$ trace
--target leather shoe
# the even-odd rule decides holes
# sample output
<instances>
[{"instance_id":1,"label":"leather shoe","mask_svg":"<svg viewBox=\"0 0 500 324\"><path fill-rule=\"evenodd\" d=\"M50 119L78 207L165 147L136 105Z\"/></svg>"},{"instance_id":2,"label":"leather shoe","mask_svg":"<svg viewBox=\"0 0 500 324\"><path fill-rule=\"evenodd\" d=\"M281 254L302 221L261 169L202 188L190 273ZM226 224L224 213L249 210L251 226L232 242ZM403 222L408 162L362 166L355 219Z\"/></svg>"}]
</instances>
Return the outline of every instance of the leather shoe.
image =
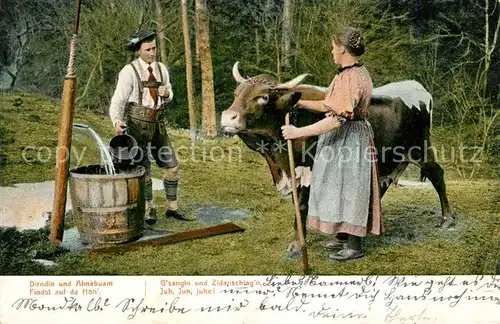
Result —
<instances>
[{"instance_id":1,"label":"leather shoe","mask_svg":"<svg viewBox=\"0 0 500 324\"><path fill-rule=\"evenodd\" d=\"M345 261L363 258L364 254L362 251L348 248L344 248L336 253L329 254L329 259L339 261Z\"/></svg>"},{"instance_id":2,"label":"leather shoe","mask_svg":"<svg viewBox=\"0 0 500 324\"><path fill-rule=\"evenodd\" d=\"M184 213L178 210L167 210L165 214L165 215L167 219L172 218L183 221L194 221L194 219L187 218Z\"/></svg>"},{"instance_id":3,"label":"leather shoe","mask_svg":"<svg viewBox=\"0 0 500 324\"><path fill-rule=\"evenodd\" d=\"M145 213L144 219L145 223L146 224L150 226L155 225L157 222L157 212L155 208L148 208Z\"/></svg>"},{"instance_id":4,"label":"leather shoe","mask_svg":"<svg viewBox=\"0 0 500 324\"><path fill-rule=\"evenodd\" d=\"M347 247L347 241L342 241L335 239L332 241L326 242L322 242L321 245L327 249L332 250L341 250Z\"/></svg>"}]
</instances>

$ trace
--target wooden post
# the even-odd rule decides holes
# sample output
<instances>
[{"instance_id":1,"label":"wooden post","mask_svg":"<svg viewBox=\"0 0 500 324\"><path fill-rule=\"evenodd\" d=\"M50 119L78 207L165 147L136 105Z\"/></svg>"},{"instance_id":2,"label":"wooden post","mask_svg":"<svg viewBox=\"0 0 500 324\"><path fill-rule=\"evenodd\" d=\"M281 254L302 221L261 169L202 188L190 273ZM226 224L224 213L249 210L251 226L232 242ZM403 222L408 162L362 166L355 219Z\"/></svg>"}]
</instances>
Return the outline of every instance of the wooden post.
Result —
<instances>
[{"instance_id":1,"label":"wooden post","mask_svg":"<svg viewBox=\"0 0 500 324\"><path fill-rule=\"evenodd\" d=\"M307 274L309 270L308 261L307 249L304 236L302 225L302 221L299 206L299 204L296 183L295 166L293 154L293 146L291 140L287 140L287 145L289 160L291 176L292 193L293 197L294 206L297 225L297 231L302 252L303 264L303 273ZM290 120L289 113L287 113L285 119L285 124L288 125L290 124Z\"/></svg>"},{"instance_id":2,"label":"wooden post","mask_svg":"<svg viewBox=\"0 0 500 324\"><path fill-rule=\"evenodd\" d=\"M62 100L62 110L60 122L56 163L56 174L53 207L51 222L51 229L50 240L54 245L58 245L62 242L64 227L64 220L67 191L68 174L70 154L72 134L73 106L74 104L76 84L75 66L76 60L76 48L79 22L80 8L80 0L76 0L76 11L74 23L73 36L71 42L69 60L66 77L65 76Z\"/></svg>"}]
</instances>

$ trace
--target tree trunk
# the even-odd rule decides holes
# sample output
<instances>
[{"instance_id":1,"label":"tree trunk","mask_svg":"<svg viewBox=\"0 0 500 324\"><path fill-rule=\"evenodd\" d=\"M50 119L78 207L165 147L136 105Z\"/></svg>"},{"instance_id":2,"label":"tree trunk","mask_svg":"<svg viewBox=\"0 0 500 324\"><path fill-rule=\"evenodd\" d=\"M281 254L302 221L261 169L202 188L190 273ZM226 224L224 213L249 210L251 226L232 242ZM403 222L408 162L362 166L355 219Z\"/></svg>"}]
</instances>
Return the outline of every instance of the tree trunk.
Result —
<instances>
[{"instance_id":1,"label":"tree trunk","mask_svg":"<svg viewBox=\"0 0 500 324\"><path fill-rule=\"evenodd\" d=\"M206 137L216 137L215 103L214 96L212 61L210 48L208 12L205 0L196 0L196 15L198 39L198 46L202 77L202 126L203 132Z\"/></svg>"},{"instance_id":2,"label":"tree trunk","mask_svg":"<svg viewBox=\"0 0 500 324\"><path fill-rule=\"evenodd\" d=\"M282 37L282 66L285 71L288 71L290 68L290 60L292 55L291 50L291 43L293 31L293 12L294 0L284 0L283 14Z\"/></svg>"},{"instance_id":3,"label":"tree trunk","mask_svg":"<svg viewBox=\"0 0 500 324\"><path fill-rule=\"evenodd\" d=\"M7 74L11 77L11 81L9 87L9 89L13 89L15 85L17 78L17 74L15 74L7 68L6 70Z\"/></svg>"},{"instance_id":4,"label":"tree trunk","mask_svg":"<svg viewBox=\"0 0 500 324\"><path fill-rule=\"evenodd\" d=\"M292 68L295 69L297 68L297 64L298 58L301 48L301 38L300 38L302 27L302 16L298 14L297 15L297 21L295 22L296 28L295 28L297 32L294 36L294 54L292 58ZM294 8L294 12L300 13L302 8L299 6L303 5L299 2L298 3L298 7ZM292 33L293 35L293 30Z\"/></svg>"},{"instance_id":5,"label":"tree trunk","mask_svg":"<svg viewBox=\"0 0 500 324\"><path fill-rule=\"evenodd\" d=\"M491 67L492 55L496 47L500 29L500 12L497 18L496 25L490 23L489 16L490 15L489 8L489 0L485 0L485 5L484 9L485 17L485 28L484 51L484 69L481 76L482 87L482 91L483 96L486 96L488 85L488 75ZM490 44L490 28L495 29L492 42Z\"/></svg>"},{"instance_id":6,"label":"tree trunk","mask_svg":"<svg viewBox=\"0 0 500 324\"><path fill-rule=\"evenodd\" d=\"M18 47L15 53L14 59L12 64L8 67L6 69L7 74L11 77L11 82L9 86L10 90L14 88L22 67L26 64L24 57L25 48L27 47L28 39L28 33L30 32L31 28L27 22L24 22L25 26L23 30L19 32L16 36L18 43Z\"/></svg>"},{"instance_id":7,"label":"tree trunk","mask_svg":"<svg viewBox=\"0 0 500 324\"><path fill-rule=\"evenodd\" d=\"M263 12L264 10L264 17L268 17L267 16L267 14L273 10L277 10L278 9L274 8L273 0L266 0L265 6ZM265 31L265 43L267 43L271 42L272 35L271 34L271 30L270 28L266 28ZM263 24L266 24L267 20L266 18L263 19Z\"/></svg>"},{"instance_id":8,"label":"tree trunk","mask_svg":"<svg viewBox=\"0 0 500 324\"><path fill-rule=\"evenodd\" d=\"M200 65L199 47L199 41L198 22L198 15L196 12L195 23L196 28L195 37L195 58L196 64ZM196 8L198 7L197 0L194 1L196 1L195 6ZM194 9L196 10L198 9Z\"/></svg>"},{"instance_id":9,"label":"tree trunk","mask_svg":"<svg viewBox=\"0 0 500 324\"><path fill-rule=\"evenodd\" d=\"M165 46L164 31L164 27L161 10L160 1L161 0L152 0L154 1L156 17L156 23L157 35L159 40L160 52L161 62L165 63L167 60Z\"/></svg>"},{"instance_id":10,"label":"tree trunk","mask_svg":"<svg viewBox=\"0 0 500 324\"><path fill-rule=\"evenodd\" d=\"M257 29L255 29L255 46L256 58L255 65L258 66L260 65L260 44L259 46L260 40L259 33Z\"/></svg>"},{"instance_id":11,"label":"tree trunk","mask_svg":"<svg viewBox=\"0 0 500 324\"><path fill-rule=\"evenodd\" d=\"M190 43L190 37L188 19L187 4L187 0L181 0L181 6L182 22L184 42L185 51L186 73L187 90L189 115L189 120L191 140L193 143L196 139L197 117L195 96L195 92L193 80L192 57Z\"/></svg>"},{"instance_id":12,"label":"tree trunk","mask_svg":"<svg viewBox=\"0 0 500 324\"><path fill-rule=\"evenodd\" d=\"M199 51L199 36L197 31L195 34L195 59L197 64L201 63L200 62Z\"/></svg>"}]
</instances>

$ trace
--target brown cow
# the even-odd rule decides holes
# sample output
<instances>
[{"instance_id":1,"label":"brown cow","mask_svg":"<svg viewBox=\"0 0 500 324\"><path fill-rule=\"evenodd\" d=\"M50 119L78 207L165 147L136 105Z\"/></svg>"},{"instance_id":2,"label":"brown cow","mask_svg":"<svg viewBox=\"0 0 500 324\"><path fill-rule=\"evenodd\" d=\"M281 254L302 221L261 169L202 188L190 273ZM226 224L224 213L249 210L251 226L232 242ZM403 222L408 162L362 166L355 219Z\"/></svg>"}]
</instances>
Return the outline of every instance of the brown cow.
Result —
<instances>
[{"instance_id":1,"label":"brown cow","mask_svg":"<svg viewBox=\"0 0 500 324\"><path fill-rule=\"evenodd\" d=\"M430 137L432 97L417 81L404 81L373 89L372 101L367 118L373 128L382 197L393 181L397 179L410 163L417 165L421 170L421 179L429 178L440 197L442 213L440 224L441 228L449 228L455 225L455 218L451 212L446 193L443 170L435 161L434 152L431 148ZM300 84L308 74L303 74L286 83L278 84L270 76L262 75L246 79L240 76L237 61L233 67L233 76L239 84L234 93L235 98L231 106L222 112L221 125L223 132L231 134L237 134L250 149L257 151L267 160L276 188L285 196L290 196L291 191L290 170L286 142L283 138L280 129L286 113L299 99L314 100L323 99L327 89L314 86ZM304 233L306 233L306 220L308 211L309 187L309 176L313 166L317 137L293 140L295 165L297 177L299 203ZM313 123L325 116L320 113L299 109L292 112L295 125L299 127ZM300 257L300 250L297 239L288 247L289 257Z\"/></svg>"}]
</instances>

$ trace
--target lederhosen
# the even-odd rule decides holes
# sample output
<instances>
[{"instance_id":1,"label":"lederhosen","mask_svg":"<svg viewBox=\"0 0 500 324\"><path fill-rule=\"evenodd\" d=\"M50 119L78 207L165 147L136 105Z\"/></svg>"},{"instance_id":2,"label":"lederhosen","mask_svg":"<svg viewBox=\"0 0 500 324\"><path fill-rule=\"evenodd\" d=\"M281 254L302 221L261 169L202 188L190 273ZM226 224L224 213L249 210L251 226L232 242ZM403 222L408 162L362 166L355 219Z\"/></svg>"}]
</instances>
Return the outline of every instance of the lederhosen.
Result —
<instances>
[{"instance_id":1,"label":"lederhosen","mask_svg":"<svg viewBox=\"0 0 500 324\"><path fill-rule=\"evenodd\" d=\"M157 82L151 83L147 81L142 81L136 67L131 63L133 69L137 78L139 89L138 103L131 102L127 103L126 109L127 123L127 132L136 139L142 153L137 164L145 166L148 170L150 163L148 149L150 149L151 154L160 168L175 168L178 164L177 158L165 128L164 119L164 105L159 106L156 101L153 108L146 107L142 105L142 97L144 88L159 87ZM163 84L163 76L160 65L157 63L158 69L160 73L160 84Z\"/></svg>"}]
</instances>

